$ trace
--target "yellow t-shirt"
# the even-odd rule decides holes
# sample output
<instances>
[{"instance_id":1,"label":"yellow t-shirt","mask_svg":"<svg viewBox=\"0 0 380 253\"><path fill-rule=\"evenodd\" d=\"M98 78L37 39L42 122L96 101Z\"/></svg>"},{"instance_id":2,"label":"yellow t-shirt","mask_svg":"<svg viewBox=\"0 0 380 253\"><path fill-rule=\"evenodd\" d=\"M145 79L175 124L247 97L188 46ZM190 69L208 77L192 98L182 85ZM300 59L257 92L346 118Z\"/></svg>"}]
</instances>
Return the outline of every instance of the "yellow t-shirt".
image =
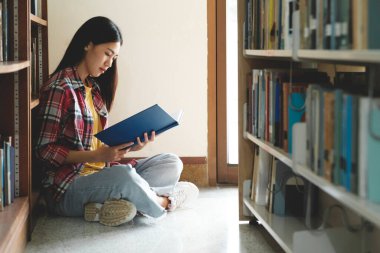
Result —
<instances>
[{"instance_id":1,"label":"yellow t-shirt","mask_svg":"<svg viewBox=\"0 0 380 253\"><path fill-rule=\"evenodd\" d=\"M102 127L99 115L95 109L92 97L91 90L93 88L85 86L86 96L86 97L85 101L88 108L89 108L92 115L94 124L93 125L93 134L95 134L103 130ZM83 169L80 173L80 175L84 176L89 175L95 173L99 171L105 167L105 163L103 162L95 162L93 163L85 163L85 165ZM94 150L98 148L103 145L100 141L100 140L95 137L92 137L91 150Z\"/></svg>"}]
</instances>

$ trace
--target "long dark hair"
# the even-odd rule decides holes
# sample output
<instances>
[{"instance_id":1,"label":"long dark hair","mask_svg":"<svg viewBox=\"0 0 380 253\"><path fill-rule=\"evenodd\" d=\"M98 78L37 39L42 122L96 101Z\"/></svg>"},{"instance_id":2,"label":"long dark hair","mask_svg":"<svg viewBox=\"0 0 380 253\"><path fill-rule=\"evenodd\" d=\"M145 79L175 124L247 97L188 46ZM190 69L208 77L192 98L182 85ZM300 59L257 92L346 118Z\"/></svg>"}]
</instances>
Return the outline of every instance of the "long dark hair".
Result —
<instances>
[{"instance_id":1,"label":"long dark hair","mask_svg":"<svg viewBox=\"0 0 380 253\"><path fill-rule=\"evenodd\" d=\"M85 53L84 48L91 42L95 45L111 42L120 42L121 46L123 42L122 34L116 24L106 17L97 16L99 17L94 17L85 22L77 31L71 41L63 57L58 66L52 75L66 68L78 65L83 58ZM105 103L108 110L110 110L114 99L118 81L117 60L114 60L112 65L105 73L94 79L97 81L100 87L100 91L102 98Z\"/></svg>"}]
</instances>

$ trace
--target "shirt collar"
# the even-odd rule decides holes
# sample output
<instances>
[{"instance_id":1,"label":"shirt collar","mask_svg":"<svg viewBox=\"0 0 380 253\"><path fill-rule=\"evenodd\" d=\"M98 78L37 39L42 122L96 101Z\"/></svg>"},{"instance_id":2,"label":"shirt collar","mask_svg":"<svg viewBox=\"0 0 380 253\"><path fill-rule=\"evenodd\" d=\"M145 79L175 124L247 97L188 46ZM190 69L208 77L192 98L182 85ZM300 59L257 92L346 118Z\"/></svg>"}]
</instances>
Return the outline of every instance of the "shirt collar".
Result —
<instances>
[{"instance_id":1,"label":"shirt collar","mask_svg":"<svg viewBox=\"0 0 380 253\"><path fill-rule=\"evenodd\" d=\"M76 67L72 67L72 72L74 76L74 77L77 82L73 83L72 85L73 89L77 89L79 88L84 90L84 87L85 85L81 79L78 72L77 71L77 67L75 66ZM87 78L90 80L91 80L93 90L100 90L100 87L98 83L94 78L90 77Z\"/></svg>"}]
</instances>

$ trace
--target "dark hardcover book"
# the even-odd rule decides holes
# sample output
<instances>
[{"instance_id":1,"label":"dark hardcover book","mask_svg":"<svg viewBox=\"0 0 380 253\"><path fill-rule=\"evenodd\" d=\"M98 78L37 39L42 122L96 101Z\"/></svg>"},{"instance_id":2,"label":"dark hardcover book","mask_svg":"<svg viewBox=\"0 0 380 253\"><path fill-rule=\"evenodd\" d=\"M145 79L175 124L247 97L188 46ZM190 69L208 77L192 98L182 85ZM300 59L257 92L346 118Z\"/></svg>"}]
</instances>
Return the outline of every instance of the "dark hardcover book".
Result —
<instances>
[{"instance_id":1,"label":"dark hardcover book","mask_svg":"<svg viewBox=\"0 0 380 253\"><path fill-rule=\"evenodd\" d=\"M304 179L298 176L294 173L290 167L280 161L276 165L276 172L274 190L273 209L273 213L280 216L304 216L305 212L305 208Z\"/></svg>"},{"instance_id":2,"label":"dark hardcover book","mask_svg":"<svg viewBox=\"0 0 380 253\"><path fill-rule=\"evenodd\" d=\"M380 30L379 21L380 1L376 0L368 0L367 7L368 18L367 20L368 28L367 26L368 32L368 49L379 49L380 47L380 38L379 34Z\"/></svg>"},{"instance_id":3,"label":"dark hardcover book","mask_svg":"<svg viewBox=\"0 0 380 253\"><path fill-rule=\"evenodd\" d=\"M120 122L100 132L95 135L101 141L109 146L114 146L131 142L137 143L137 138L138 136L143 143L144 139L144 133L146 133L150 136L151 132L155 131L156 136L178 125L183 112L181 111L172 116L170 115L157 104L152 106Z\"/></svg>"}]
</instances>

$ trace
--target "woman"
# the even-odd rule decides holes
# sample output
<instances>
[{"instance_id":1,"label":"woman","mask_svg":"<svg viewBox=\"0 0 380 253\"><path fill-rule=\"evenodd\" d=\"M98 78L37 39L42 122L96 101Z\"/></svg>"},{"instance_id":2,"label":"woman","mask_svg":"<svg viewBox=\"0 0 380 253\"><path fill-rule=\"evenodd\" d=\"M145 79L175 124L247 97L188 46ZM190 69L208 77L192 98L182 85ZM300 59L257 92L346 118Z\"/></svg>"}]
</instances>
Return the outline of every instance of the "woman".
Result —
<instances>
[{"instance_id":1,"label":"woman","mask_svg":"<svg viewBox=\"0 0 380 253\"><path fill-rule=\"evenodd\" d=\"M121 32L113 22L105 17L94 17L83 24L75 34L58 66L40 92L39 135L35 147L36 157L40 162L45 175L43 184L46 189L48 201L56 214L67 216L84 216L87 221L98 221L104 225L117 226L133 219L137 211L147 216L156 218L163 217L166 213L184 205L197 197L199 191L195 185L187 182L178 182L183 166L179 158L172 154L161 154L153 157L132 161L123 165L117 163L128 152L140 150L155 138L155 132L151 133L150 140L146 132L144 143L137 137L137 146L130 143L112 147L106 146L92 136L105 128L107 124L108 113L112 106L117 85L117 58L123 42Z\"/></svg>"}]
</instances>

